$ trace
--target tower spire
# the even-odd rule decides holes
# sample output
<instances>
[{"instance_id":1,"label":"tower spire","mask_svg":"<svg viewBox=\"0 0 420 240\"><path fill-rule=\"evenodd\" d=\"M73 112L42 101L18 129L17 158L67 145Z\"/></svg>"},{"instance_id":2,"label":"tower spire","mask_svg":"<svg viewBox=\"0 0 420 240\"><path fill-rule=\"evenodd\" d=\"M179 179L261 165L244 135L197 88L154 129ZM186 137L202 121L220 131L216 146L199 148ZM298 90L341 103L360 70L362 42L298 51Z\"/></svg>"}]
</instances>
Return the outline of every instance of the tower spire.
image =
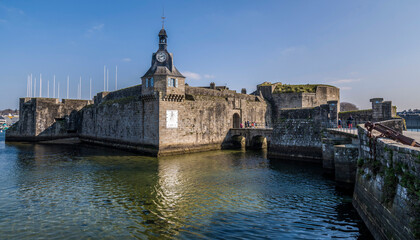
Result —
<instances>
[{"instance_id":1,"label":"tower spire","mask_svg":"<svg viewBox=\"0 0 420 240\"><path fill-rule=\"evenodd\" d=\"M162 15L161 20L162 18L162 28L159 32L158 37L159 35L159 49L162 50L166 50L167 46L167 36L165 28L164 30L164 25L166 17L164 15L164 9L163 7Z\"/></svg>"}]
</instances>

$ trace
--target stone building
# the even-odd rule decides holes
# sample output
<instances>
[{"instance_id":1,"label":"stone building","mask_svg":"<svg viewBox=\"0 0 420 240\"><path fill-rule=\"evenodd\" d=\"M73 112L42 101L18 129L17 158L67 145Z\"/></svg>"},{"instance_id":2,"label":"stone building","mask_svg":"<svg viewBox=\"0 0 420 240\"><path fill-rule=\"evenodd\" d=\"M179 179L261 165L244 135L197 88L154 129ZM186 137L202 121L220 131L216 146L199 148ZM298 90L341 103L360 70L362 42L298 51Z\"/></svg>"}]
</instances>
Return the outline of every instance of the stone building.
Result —
<instances>
[{"instance_id":1,"label":"stone building","mask_svg":"<svg viewBox=\"0 0 420 240\"><path fill-rule=\"evenodd\" d=\"M71 100L65 99L61 102L53 98L20 98L21 119L6 135L6 141L36 141L51 140L69 137L76 137L84 142L132 150L156 156L224 148L230 144L231 138L229 131L234 128L238 128L246 121L255 122L258 127L273 127L276 119L286 115L282 111L289 108L306 109L298 113L306 119L313 116L315 120L322 117L323 121L336 120L339 103L339 89L331 86L321 85L289 85L265 83L257 86L257 91L247 95L244 88L240 93L211 83L209 87L190 87L185 82L185 78L175 66L174 57L168 50L166 30L162 28L158 34L159 48L152 56L150 69L141 77L141 84L111 92L100 92L92 100Z\"/></svg>"}]
</instances>

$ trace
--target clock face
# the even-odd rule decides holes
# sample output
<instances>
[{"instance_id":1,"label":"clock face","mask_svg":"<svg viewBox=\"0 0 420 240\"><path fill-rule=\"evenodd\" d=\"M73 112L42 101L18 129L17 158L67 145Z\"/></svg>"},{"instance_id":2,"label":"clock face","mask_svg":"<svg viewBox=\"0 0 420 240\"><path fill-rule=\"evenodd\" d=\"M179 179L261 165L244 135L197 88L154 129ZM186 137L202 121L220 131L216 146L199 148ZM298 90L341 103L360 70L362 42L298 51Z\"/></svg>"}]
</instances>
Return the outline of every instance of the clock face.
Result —
<instances>
[{"instance_id":1,"label":"clock face","mask_svg":"<svg viewBox=\"0 0 420 240\"><path fill-rule=\"evenodd\" d=\"M156 55L156 59L160 62L164 62L167 58L167 54L164 52L158 52Z\"/></svg>"}]
</instances>

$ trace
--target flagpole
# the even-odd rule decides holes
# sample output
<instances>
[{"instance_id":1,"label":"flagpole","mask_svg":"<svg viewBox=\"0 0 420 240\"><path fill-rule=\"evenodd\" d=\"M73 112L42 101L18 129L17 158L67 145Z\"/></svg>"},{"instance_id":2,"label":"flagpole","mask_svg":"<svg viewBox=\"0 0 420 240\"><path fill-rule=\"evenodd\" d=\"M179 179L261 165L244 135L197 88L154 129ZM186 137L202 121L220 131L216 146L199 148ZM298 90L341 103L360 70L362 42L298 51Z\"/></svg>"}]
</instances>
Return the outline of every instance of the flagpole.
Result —
<instances>
[{"instance_id":1,"label":"flagpole","mask_svg":"<svg viewBox=\"0 0 420 240\"><path fill-rule=\"evenodd\" d=\"M53 97L54 99L56 95L55 94L55 79L56 81L55 76L54 74L53 87Z\"/></svg>"}]
</instances>

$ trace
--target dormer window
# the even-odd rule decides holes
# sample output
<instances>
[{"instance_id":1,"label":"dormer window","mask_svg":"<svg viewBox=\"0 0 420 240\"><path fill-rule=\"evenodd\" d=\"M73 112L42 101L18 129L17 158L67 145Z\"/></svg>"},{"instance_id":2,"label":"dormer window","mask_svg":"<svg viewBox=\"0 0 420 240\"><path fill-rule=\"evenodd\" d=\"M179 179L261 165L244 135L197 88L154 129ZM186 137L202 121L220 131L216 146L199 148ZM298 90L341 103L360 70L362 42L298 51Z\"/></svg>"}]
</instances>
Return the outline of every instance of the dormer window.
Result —
<instances>
[{"instance_id":1,"label":"dormer window","mask_svg":"<svg viewBox=\"0 0 420 240\"><path fill-rule=\"evenodd\" d=\"M178 79L174 78L168 78L168 87L178 87Z\"/></svg>"}]
</instances>

